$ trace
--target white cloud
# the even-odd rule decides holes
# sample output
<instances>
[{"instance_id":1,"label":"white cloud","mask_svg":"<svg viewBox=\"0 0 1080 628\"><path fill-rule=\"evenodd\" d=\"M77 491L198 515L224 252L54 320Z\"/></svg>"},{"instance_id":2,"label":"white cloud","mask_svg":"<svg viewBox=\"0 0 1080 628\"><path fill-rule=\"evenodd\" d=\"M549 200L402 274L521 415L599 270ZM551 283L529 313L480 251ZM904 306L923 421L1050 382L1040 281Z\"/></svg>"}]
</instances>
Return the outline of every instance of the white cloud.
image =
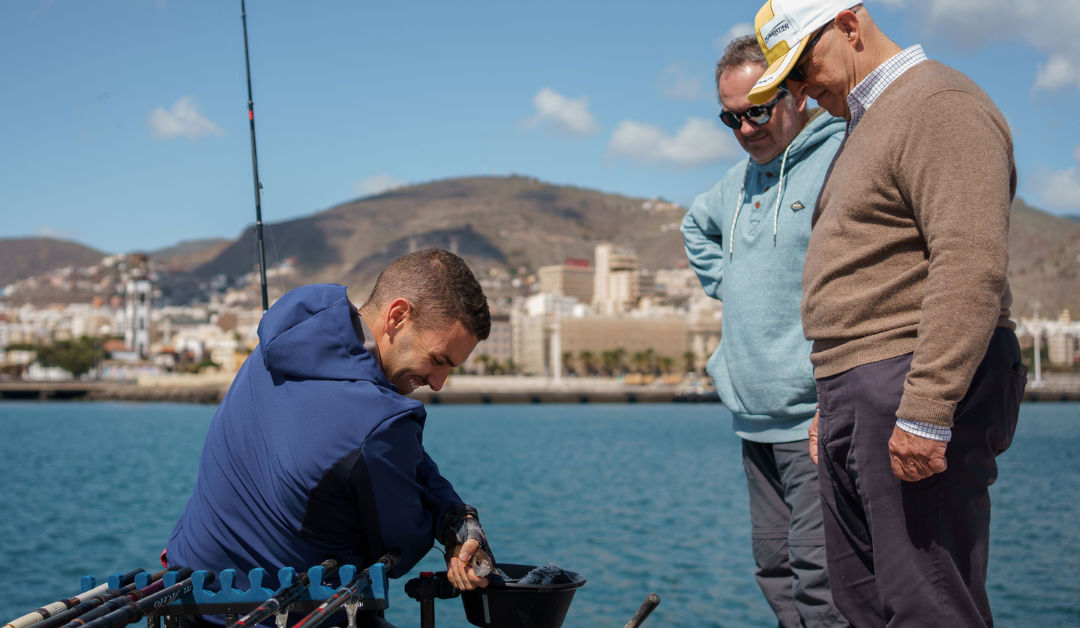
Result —
<instances>
[{"instance_id":1,"label":"white cloud","mask_svg":"<svg viewBox=\"0 0 1080 628\"><path fill-rule=\"evenodd\" d=\"M1075 35L1080 29L1080 13L1074 0L911 0L901 3L896 0L878 0L878 3L891 7L903 6L921 20L928 34L944 38L961 48L974 48L1002 40L1019 39L1026 41L1037 50L1048 55L1046 63L1040 65L1032 90L1057 90L1070 87L1080 88L1080 42Z\"/></svg>"},{"instance_id":2,"label":"white cloud","mask_svg":"<svg viewBox=\"0 0 1080 628\"><path fill-rule=\"evenodd\" d=\"M689 100L697 100L701 92L700 81L695 77L689 75L682 63L676 63L668 66L662 70L657 80L657 87L663 96L670 99Z\"/></svg>"},{"instance_id":3,"label":"white cloud","mask_svg":"<svg viewBox=\"0 0 1080 628\"><path fill-rule=\"evenodd\" d=\"M365 178L356 182L353 187L353 192L363 197L372 196L380 194L408 185L409 183L387 174L378 174L373 176Z\"/></svg>"},{"instance_id":4,"label":"white cloud","mask_svg":"<svg viewBox=\"0 0 1080 628\"><path fill-rule=\"evenodd\" d=\"M569 136L586 136L596 134L599 130L594 117L588 110L588 98L584 96L577 99L568 98L546 86L536 94L532 101L536 111L536 116L525 121L526 127L532 128L545 123L557 133Z\"/></svg>"},{"instance_id":5,"label":"white cloud","mask_svg":"<svg viewBox=\"0 0 1080 628\"><path fill-rule=\"evenodd\" d=\"M197 104L192 96L184 96L174 103L171 109L167 111L162 107L158 107L147 116L146 121L154 136L160 139L171 139L183 136L190 140L206 135L224 135L224 131L211 121L199 113Z\"/></svg>"},{"instance_id":6,"label":"white cloud","mask_svg":"<svg viewBox=\"0 0 1080 628\"><path fill-rule=\"evenodd\" d=\"M730 27L728 31L720 37L714 40L714 46L722 50L732 41L737 38L747 35L752 35L755 31L753 23L737 23Z\"/></svg>"},{"instance_id":7,"label":"white cloud","mask_svg":"<svg viewBox=\"0 0 1080 628\"><path fill-rule=\"evenodd\" d=\"M1052 54L1046 64L1040 64L1032 91L1043 89L1051 91L1073 86L1080 88L1080 65L1074 59L1062 54Z\"/></svg>"},{"instance_id":8,"label":"white cloud","mask_svg":"<svg viewBox=\"0 0 1080 628\"><path fill-rule=\"evenodd\" d=\"M55 229L49 226L40 226L37 230L35 235L38 237L54 239L69 240L75 237L76 233L70 230Z\"/></svg>"},{"instance_id":9,"label":"white cloud","mask_svg":"<svg viewBox=\"0 0 1080 628\"><path fill-rule=\"evenodd\" d=\"M1038 171L1033 178L1034 187L1039 191L1043 204L1052 209L1061 209L1080 210L1080 143L1073 150L1074 167L1059 171Z\"/></svg>"},{"instance_id":10,"label":"white cloud","mask_svg":"<svg viewBox=\"0 0 1080 628\"><path fill-rule=\"evenodd\" d=\"M681 169L689 169L720 161L734 161L742 155L741 149L730 133L722 129L712 121L694 117L689 117L673 138L656 126L628 120L622 122L616 127L608 146L608 155L644 163L672 166Z\"/></svg>"}]
</instances>

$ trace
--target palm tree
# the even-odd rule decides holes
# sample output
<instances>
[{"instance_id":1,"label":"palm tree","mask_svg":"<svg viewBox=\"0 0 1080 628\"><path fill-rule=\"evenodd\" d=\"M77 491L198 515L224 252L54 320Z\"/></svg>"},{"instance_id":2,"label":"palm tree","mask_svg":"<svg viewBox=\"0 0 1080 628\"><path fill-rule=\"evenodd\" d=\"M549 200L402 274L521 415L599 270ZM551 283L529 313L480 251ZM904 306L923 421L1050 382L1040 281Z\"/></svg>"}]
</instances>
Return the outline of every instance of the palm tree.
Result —
<instances>
[{"instance_id":1,"label":"palm tree","mask_svg":"<svg viewBox=\"0 0 1080 628\"><path fill-rule=\"evenodd\" d=\"M568 351L564 351L562 354L562 363L563 367L567 372L567 374L571 374L578 375L577 369L573 363L573 356L572 352Z\"/></svg>"},{"instance_id":2,"label":"palm tree","mask_svg":"<svg viewBox=\"0 0 1080 628\"><path fill-rule=\"evenodd\" d=\"M660 371L666 374L671 372L674 367L675 363L675 359L668 356L660 356L658 359L658 363Z\"/></svg>"},{"instance_id":3,"label":"palm tree","mask_svg":"<svg viewBox=\"0 0 1080 628\"><path fill-rule=\"evenodd\" d=\"M619 372L619 375L622 375L624 370L624 364L627 352L625 348L619 347L614 350L615 354L616 366Z\"/></svg>"},{"instance_id":4,"label":"palm tree","mask_svg":"<svg viewBox=\"0 0 1080 628\"><path fill-rule=\"evenodd\" d=\"M481 354L477 357L477 361L479 364L479 370L481 374L488 374L492 369L492 364L493 360L490 354Z\"/></svg>"},{"instance_id":5,"label":"palm tree","mask_svg":"<svg viewBox=\"0 0 1080 628\"><path fill-rule=\"evenodd\" d=\"M642 351L637 352L633 353L630 359L631 370L638 373L643 373L648 369L649 357L646 352Z\"/></svg>"},{"instance_id":6,"label":"palm tree","mask_svg":"<svg viewBox=\"0 0 1080 628\"><path fill-rule=\"evenodd\" d=\"M696 365L697 357L695 352L691 351L683 352L682 358L683 357L686 372L696 372L697 370Z\"/></svg>"},{"instance_id":7,"label":"palm tree","mask_svg":"<svg viewBox=\"0 0 1080 628\"><path fill-rule=\"evenodd\" d=\"M610 376L615 376L620 364L621 359L619 353L614 350L607 350L602 352L601 357L602 365L605 372Z\"/></svg>"},{"instance_id":8,"label":"palm tree","mask_svg":"<svg viewBox=\"0 0 1080 628\"><path fill-rule=\"evenodd\" d=\"M595 355L590 350L582 350L579 354L579 360L586 374L591 375L597 372Z\"/></svg>"}]
</instances>

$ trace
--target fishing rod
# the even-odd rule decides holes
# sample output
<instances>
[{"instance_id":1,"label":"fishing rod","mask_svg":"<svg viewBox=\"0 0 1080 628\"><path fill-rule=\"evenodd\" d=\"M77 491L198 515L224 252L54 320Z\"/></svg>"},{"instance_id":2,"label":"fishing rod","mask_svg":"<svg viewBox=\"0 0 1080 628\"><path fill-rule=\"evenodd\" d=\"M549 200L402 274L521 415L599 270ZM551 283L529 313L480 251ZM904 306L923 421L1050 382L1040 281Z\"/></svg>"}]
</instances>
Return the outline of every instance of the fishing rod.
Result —
<instances>
[{"instance_id":1,"label":"fishing rod","mask_svg":"<svg viewBox=\"0 0 1080 628\"><path fill-rule=\"evenodd\" d=\"M229 628L242 628L246 626L254 626L268 617L282 610L287 610L297 601L310 584L308 573L306 572L301 574L296 582L276 594L250 613L232 624ZM325 576L331 576L337 572L338 562L332 558L321 563Z\"/></svg>"},{"instance_id":2,"label":"fishing rod","mask_svg":"<svg viewBox=\"0 0 1080 628\"><path fill-rule=\"evenodd\" d=\"M52 617L96 596L106 593L110 586L106 583L68 599L62 599L37 609L6 624L3 628L27 628ZM125 586L133 582L136 575L145 571L144 569L136 569L120 577L120 587Z\"/></svg>"},{"instance_id":3,"label":"fishing rod","mask_svg":"<svg viewBox=\"0 0 1080 628\"><path fill-rule=\"evenodd\" d=\"M184 574L186 570L188 574L184 579L169 587L163 589L138 601L130 601L120 608L104 616L85 624L86 628L114 628L138 621L147 615L185 595L190 594L193 590L194 586L190 576L190 569L180 570L179 574ZM215 581L215 573L207 571L204 583L209 584Z\"/></svg>"},{"instance_id":4,"label":"fishing rod","mask_svg":"<svg viewBox=\"0 0 1080 628\"><path fill-rule=\"evenodd\" d=\"M33 628L54 628L62 626L109 601L122 596L126 596L137 590L137 583L132 583L117 589L112 589L74 606L66 611L35 624ZM175 571L179 568L173 568L164 570L150 576L148 584L158 582L169 571Z\"/></svg>"},{"instance_id":5,"label":"fishing rod","mask_svg":"<svg viewBox=\"0 0 1080 628\"><path fill-rule=\"evenodd\" d=\"M245 0L241 0L246 74L247 78L248 106L248 112L251 142L256 218L256 230L258 247L262 305L264 313L268 308L268 302L266 268L261 210L260 193L261 185L258 173L256 139L248 44Z\"/></svg>"},{"instance_id":6,"label":"fishing rod","mask_svg":"<svg viewBox=\"0 0 1080 628\"><path fill-rule=\"evenodd\" d=\"M139 590L134 590L126 594L104 602L99 607L90 610L66 623L62 628L80 628L121 609L126 606L155 595L164 589L164 580L160 579ZM178 580L190 579L190 575L194 572L189 568L183 568L177 571Z\"/></svg>"},{"instance_id":7,"label":"fishing rod","mask_svg":"<svg viewBox=\"0 0 1080 628\"><path fill-rule=\"evenodd\" d=\"M365 586L371 584L371 580L368 567L355 576L350 582L342 586L326 601L299 622L292 628L316 628L323 623L346 602L361 592ZM388 552L379 559L376 564L382 564L389 570L398 562L400 555L395 552ZM355 626L354 619L350 617L349 626Z\"/></svg>"}]
</instances>

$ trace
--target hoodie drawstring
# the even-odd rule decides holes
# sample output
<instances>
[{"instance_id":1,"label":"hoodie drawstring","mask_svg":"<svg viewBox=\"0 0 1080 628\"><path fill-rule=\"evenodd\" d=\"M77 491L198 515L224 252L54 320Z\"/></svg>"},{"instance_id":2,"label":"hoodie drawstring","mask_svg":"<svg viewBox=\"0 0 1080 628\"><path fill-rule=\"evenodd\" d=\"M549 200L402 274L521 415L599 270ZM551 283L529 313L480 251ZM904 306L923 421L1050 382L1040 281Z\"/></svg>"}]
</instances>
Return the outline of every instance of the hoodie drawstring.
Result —
<instances>
[{"instance_id":1,"label":"hoodie drawstring","mask_svg":"<svg viewBox=\"0 0 1080 628\"><path fill-rule=\"evenodd\" d=\"M776 247L778 215L781 202L784 184L784 172L786 164L786 160L791 147L790 143L784 153L779 174L778 191L778 195L776 205L774 211L774 218L773 241L774 247Z\"/></svg>"},{"instance_id":2,"label":"hoodie drawstring","mask_svg":"<svg viewBox=\"0 0 1080 628\"><path fill-rule=\"evenodd\" d=\"M729 239L729 248L728 261L730 262L733 257L733 246L735 229L737 222L745 196L745 185L748 178L751 164L750 160L748 160L742 183ZM783 154L779 177L777 201L774 210L774 218L773 241L774 247L776 246L777 234L778 215L782 197L784 182L784 173L788 154L792 146L790 143Z\"/></svg>"}]
</instances>

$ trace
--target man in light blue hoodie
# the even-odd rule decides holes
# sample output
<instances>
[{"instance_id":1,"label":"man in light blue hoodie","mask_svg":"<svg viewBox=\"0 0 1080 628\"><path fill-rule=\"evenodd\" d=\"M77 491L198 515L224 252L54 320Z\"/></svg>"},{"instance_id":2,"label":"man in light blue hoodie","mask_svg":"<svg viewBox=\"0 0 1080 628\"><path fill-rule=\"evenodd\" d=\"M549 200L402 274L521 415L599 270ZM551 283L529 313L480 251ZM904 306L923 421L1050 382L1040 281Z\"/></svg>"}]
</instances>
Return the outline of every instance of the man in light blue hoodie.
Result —
<instances>
[{"instance_id":1,"label":"man in light blue hoodie","mask_svg":"<svg viewBox=\"0 0 1080 628\"><path fill-rule=\"evenodd\" d=\"M832 159L844 137L845 121L817 109L806 111L806 96L796 99L783 90L766 105L752 106L746 96L767 67L755 36L733 40L716 66L716 76L723 121L750 155L731 169L714 188L696 198L681 225L688 257L707 294L723 302L722 341L706 365L723 402L733 413L733 428L743 440L743 458L749 491L756 578L782 628L848 625L834 605L829 588L816 467L809 456L808 429L817 409L816 389L810 357L811 344L804 337L800 318L801 280L815 203Z\"/></svg>"}]
</instances>

